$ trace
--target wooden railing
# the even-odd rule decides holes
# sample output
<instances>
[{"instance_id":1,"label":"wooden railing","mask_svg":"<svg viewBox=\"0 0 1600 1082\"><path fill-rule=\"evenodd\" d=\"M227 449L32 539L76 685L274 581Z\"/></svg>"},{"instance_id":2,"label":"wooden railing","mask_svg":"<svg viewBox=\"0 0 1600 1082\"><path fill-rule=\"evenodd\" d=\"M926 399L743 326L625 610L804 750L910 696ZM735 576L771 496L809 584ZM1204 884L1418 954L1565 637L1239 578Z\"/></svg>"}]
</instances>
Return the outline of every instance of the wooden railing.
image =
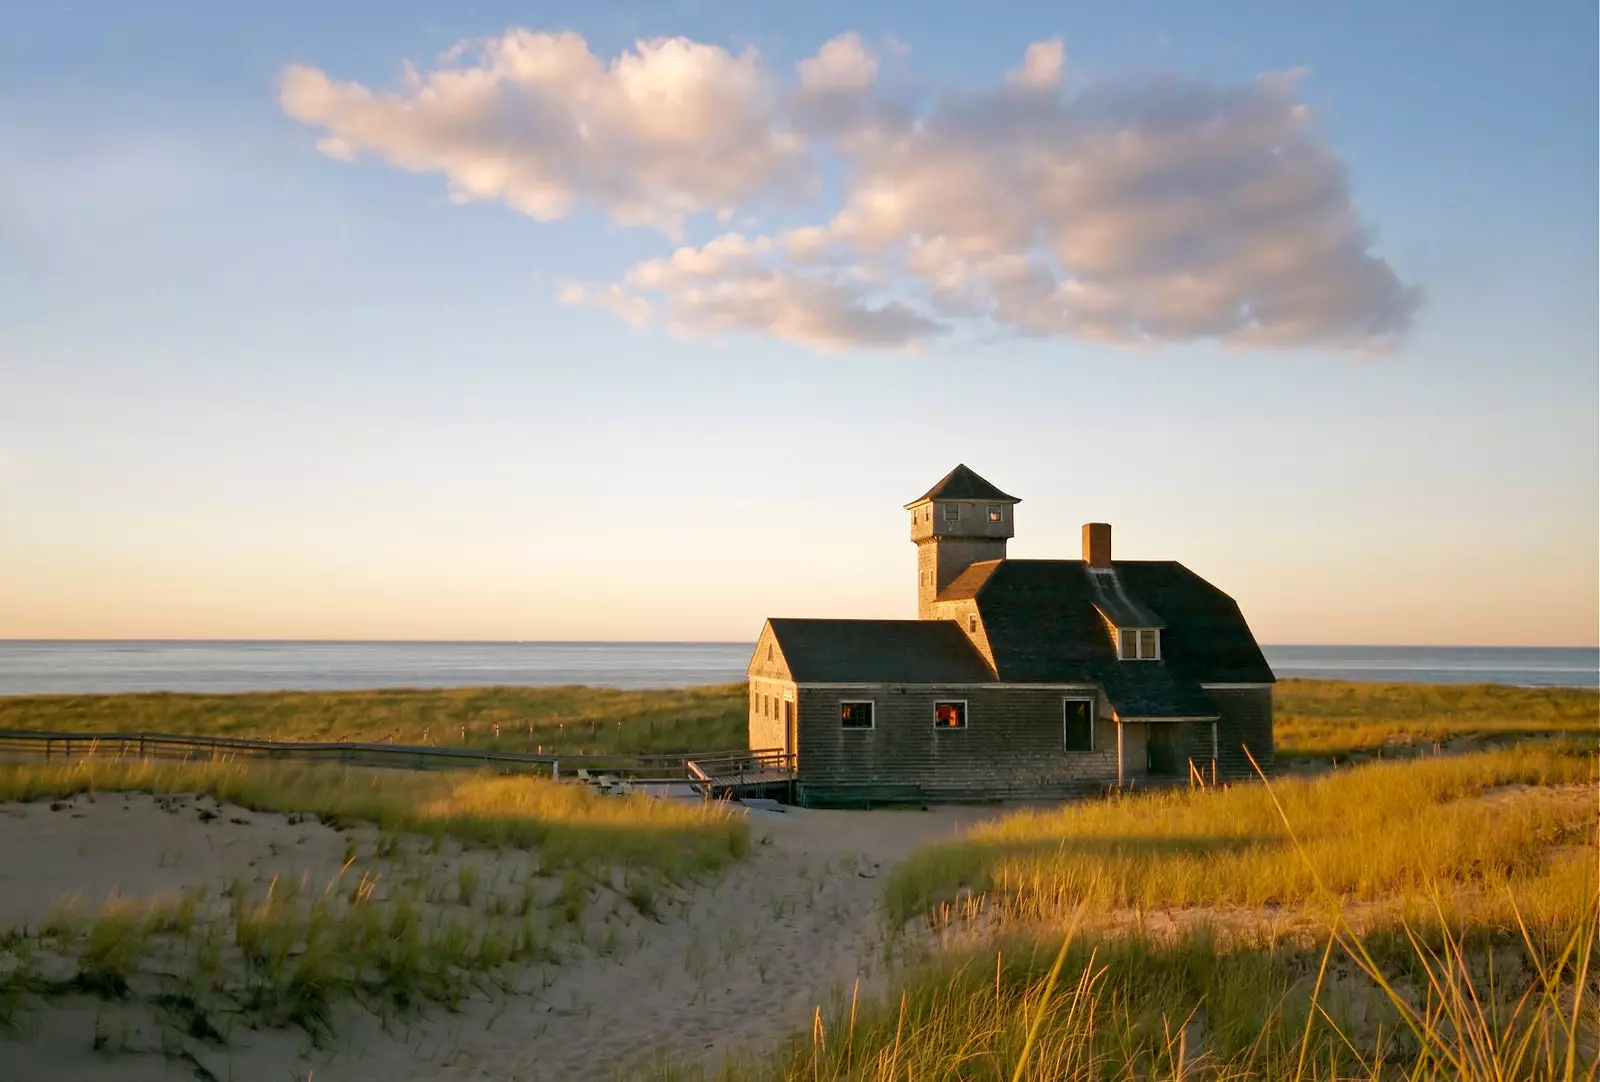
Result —
<instances>
[{"instance_id":1,"label":"wooden railing","mask_svg":"<svg viewBox=\"0 0 1600 1082\"><path fill-rule=\"evenodd\" d=\"M692 761L715 764L736 759L762 761L785 757L781 748L736 753L723 751L659 754L562 755L451 747L351 742L305 742L155 733L99 733L20 730L0 730L0 759L46 760L87 758L195 761L237 760L326 762L369 767L417 770L491 768L504 772L541 773L557 779L570 776L579 768L613 773L642 780L679 780L693 777L687 765Z\"/></svg>"}]
</instances>

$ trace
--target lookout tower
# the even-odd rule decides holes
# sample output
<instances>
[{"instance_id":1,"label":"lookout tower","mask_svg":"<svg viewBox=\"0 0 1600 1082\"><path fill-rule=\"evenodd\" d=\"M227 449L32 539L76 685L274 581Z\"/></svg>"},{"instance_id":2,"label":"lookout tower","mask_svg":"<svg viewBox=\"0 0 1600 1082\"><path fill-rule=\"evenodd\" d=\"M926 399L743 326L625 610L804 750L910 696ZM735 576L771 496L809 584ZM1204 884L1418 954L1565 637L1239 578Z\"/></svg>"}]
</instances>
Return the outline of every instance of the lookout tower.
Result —
<instances>
[{"instance_id":1,"label":"lookout tower","mask_svg":"<svg viewBox=\"0 0 1600 1082\"><path fill-rule=\"evenodd\" d=\"M974 562L1005 559L1007 539L1014 536L1013 508L1021 500L1006 494L963 464L959 464L920 498L904 506L911 514L911 538L918 549L918 619L934 619L933 603L939 592Z\"/></svg>"}]
</instances>

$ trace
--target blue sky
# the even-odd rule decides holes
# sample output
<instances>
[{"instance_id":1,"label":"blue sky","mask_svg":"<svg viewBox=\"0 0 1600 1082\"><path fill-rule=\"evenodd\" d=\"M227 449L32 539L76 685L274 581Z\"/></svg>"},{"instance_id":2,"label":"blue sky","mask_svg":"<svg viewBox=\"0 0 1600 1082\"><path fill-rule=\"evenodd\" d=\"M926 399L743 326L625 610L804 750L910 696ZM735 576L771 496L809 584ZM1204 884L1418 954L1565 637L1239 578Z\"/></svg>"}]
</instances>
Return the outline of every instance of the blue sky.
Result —
<instances>
[{"instance_id":1,"label":"blue sky","mask_svg":"<svg viewBox=\"0 0 1600 1082\"><path fill-rule=\"evenodd\" d=\"M1593 5L882 5L552 4L286 4L265 7L184 3L29 5L0 19L0 637L157 637L751 639L764 615L912 616L915 558L901 508L959 460L1021 498L1014 556L1076 558L1080 522L1112 521L1119 557L1180 559L1234 595L1265 642L1594 644L1597 618L1596 27ZM725 79L704 131L643 152L640 133L683 116L648 102L619 119L558 87L551 121L519 114L520 97L477 117L368 114L354 85L403 96L407 60L422 77L467 64L513 28L578 34L600 71L637 42L681 36L702 48L671 79ZM571 199L536 216L514 188L482 180L485 149L559 179ZM1042 147L1064 181L1042 185L1016 213L1026 237L984 217L1022 183L989 162L1025 161ZM1042 305L986 260L999 251L1092 290ZM697 278L661 261L732 231L754 246ZM1226 178L1247 170L1297 201L1291 214L1242 213ZM808 264L785 239L802 226L829 231L830 262ZM581 161L545 141L584 102ZM926 273L906 270L930 236L967 246ZM851 98L928 122L864 129ZM1292 259L1277 277L1238 271L1239 250ZM1276 176L1258 128L1304 151ZM979 307L934 289L940 274L978 283ZM1213 128L1185 127L1185 104L1216 96ZM912 215L891 237L852 206ZM752 73L778 104L762 112L736 80ZM1329 257L1309 258L1307 221L1327 225ZM938 144L941 115L978 121ZM1182 158L1198 145L1224 148L1201 167ZM886 129L914 148L890 161ZM895 200L868 204L864 176Z\"/></svg>"}]
</instances>

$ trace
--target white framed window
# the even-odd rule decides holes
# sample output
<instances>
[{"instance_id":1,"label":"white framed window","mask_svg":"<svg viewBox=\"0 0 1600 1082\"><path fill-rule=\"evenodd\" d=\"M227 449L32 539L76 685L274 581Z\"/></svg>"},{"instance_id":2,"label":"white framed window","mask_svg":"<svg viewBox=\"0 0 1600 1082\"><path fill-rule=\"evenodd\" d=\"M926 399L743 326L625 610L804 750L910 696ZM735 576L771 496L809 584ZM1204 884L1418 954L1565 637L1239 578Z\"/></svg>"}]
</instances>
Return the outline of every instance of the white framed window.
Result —
<instances>
[{"instance_id":1,"label":"white framed window","mask_svg":"<svg viewBox=\"0 0 1600 1082\"><path fill-rule=\"evenodd\" d=\"M875 702L862 700L864 701L841 701L840 706L840 724L842 729L869 730L875 728Z\"/></svg>"},{"instance_id":2,"label":"white framed window","mask_svg":"<svg viewBox=\"0 0 1600 1082\"><path fill-rule=\"evenodd\" d=\"M936 702L934 706L934 728L943 730L966 729L968 720L966 701L947 700Z\"/></svg>"},{"instance_id":3,"label":"white framed window","mask_svg":"<svg viewBox=\"0 0 1600 1082\"><path fill-rule=\"evenodd\" d=\"M1063 700L1063 745L1065 750L1071 752L1089 752L1094 750L1095 704L1093 698L1079 697L1070 697Z\"/></svg>"},{"instance_id":4,"label":"white framed window","mask_svg":"<svg viewBox=\"0 0 1600 1082\"><path fill-rule=\"evenodd\" d=\"M1119 660L1160 660L1160 629L1142 628L1120 628L1118 632L1117 646Z\"/></svg>"},{"instance_id":5,"label":"white framed window","mask_svg":"<svg viewBox=\"0 0 1600 1082\"><path fill-rule=\"evenodd\" d=\"M1000 523L1002 520L1002 505L990 504L987 508L987 518L990 523Z\"/></svg>"},{"instance_id":6,"label":"white framed window","mask_svg":"<svg viewBox=\"0 0 1600 1082\"><path fill-rule=\"evenodd\" d=\"M943 515L944 521L948 524L953 524L958 522L960 517L960 509L958 505L951 503L943 505Z\"/></svg>"}]
</instances>

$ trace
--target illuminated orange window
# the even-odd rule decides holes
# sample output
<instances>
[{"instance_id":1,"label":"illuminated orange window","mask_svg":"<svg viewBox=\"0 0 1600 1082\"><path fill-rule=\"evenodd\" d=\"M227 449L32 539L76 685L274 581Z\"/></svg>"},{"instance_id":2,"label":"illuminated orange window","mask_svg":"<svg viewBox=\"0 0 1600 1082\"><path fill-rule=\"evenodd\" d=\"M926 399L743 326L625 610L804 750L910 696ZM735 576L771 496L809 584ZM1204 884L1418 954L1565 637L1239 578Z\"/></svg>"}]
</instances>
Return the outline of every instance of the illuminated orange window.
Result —
<instances>
[{"instance_id":1,"label":"illuminated orange window","mask_svg":"<svg viewBox=\"0 0 1600 1082\"><path fill-rule=\"evenodd\" d=\"M934 710L934 723L936 728L945 729L964 729L967 724L966 702L958 701L936 703Z\"/></svg>"}]
</instances>

